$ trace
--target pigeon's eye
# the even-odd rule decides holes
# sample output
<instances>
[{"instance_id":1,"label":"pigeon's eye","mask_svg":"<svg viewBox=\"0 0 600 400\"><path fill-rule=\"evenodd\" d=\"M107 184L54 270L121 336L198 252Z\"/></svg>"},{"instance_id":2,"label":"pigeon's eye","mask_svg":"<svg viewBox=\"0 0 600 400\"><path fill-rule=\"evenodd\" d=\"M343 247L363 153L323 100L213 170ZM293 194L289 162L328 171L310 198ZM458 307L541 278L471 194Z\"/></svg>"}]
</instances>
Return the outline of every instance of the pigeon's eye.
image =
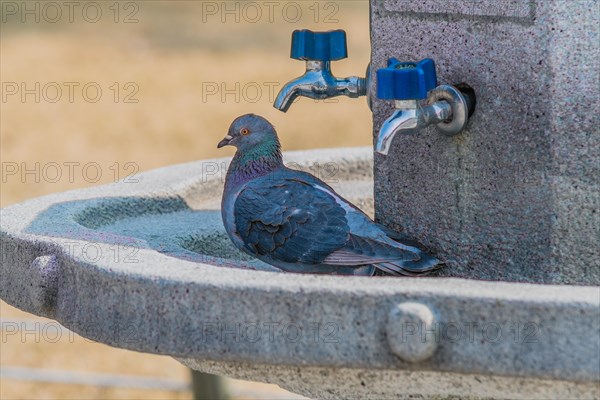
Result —
<instances>
[{"instance_id":1,"label":"pigeon's eye","mask_svg":"<svg viewBox=\"0 0 600 400\"><path fill-rule=\"evenodd\" d=\"M244 135L248 135L250 132L251 131L247 128L242 128L240 131L241 134Z\"/></svg>"}]
</instances>

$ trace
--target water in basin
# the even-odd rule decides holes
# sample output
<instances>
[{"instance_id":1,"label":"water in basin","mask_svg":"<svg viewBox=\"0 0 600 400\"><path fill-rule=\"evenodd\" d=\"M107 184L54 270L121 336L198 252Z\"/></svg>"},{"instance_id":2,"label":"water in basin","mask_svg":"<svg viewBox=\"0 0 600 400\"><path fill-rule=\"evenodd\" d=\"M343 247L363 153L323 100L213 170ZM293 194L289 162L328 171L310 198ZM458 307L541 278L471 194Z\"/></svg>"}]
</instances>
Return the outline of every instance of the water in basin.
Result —
<instances>
[{"instance_id":1,"label":"water in basin","mask_svg":"<svg viewBox=\"0 0 600 400\"><path fill-rule=\"evenodd\" d=\"M215 265L275 271L279 270L239 251L232 245L223 227L220 212L216 210L192 210L180 197L158 198L117 197L119 198L104 198L67 202L56 204L39 214L27 229L28 233L41 234L50 236L152 249L166 255L190 261L206 263Z\"/></svg>"}]
</instances>

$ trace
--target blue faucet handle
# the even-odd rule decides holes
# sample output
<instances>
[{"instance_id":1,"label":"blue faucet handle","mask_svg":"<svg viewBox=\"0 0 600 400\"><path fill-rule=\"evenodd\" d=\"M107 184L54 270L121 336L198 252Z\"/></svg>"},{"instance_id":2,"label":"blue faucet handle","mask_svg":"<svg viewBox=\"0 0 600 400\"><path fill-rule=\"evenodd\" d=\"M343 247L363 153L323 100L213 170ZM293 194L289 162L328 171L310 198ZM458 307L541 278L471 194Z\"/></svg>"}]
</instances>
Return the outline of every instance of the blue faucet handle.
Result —
<instances>
[{"instance_id":1,"label":"blue faucet handle","mask_svg":"<svg viewBox=\"0 0 600 400\"><path fill-rule=\"evenodd\" d=\"M315 32L308 30L295 30L292 35L291 58L302 60L327 61L333 61L347 58L346 34L344 30L336 30L324 32Z\"/></svg>"},{"instance_id":2,"label":"blue faucet handle","mask_svg":"<svg viewBox=\"0 0 600 400\"><path fill-rule=\"evenodd\" d=\"M393 57L388 60L388 68L377 69L377 98L385 100L418 100L427 98L428 92L437 87L437 79L435 65L434 61L429 58L424 59L416 63L412 62L401 62Z\"/></svg>"}]
</instances>

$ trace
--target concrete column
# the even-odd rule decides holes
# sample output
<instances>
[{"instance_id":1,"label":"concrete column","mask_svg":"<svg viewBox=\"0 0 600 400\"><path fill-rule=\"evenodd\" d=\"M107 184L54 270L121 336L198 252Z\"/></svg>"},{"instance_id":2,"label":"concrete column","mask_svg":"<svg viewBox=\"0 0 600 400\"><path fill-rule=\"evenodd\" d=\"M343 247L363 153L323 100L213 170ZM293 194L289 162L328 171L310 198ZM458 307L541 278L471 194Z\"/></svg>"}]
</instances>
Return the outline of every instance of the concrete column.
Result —
<instances>
[{"instance_id":1,"label":"concrete column","mask_svg":"<svg viewBox=\"0 0 600 400\"><path fill-rule=\"evenodd\" d=\"M410 62L431 56L436 62L439 82L453 84L464 82L476 89L477 107L467 132L451 139L430 128L415 136L396 136L388 156L375 155L375 200L376 218L385 224L413 235L431 247L448 265L441 275L497 280L600 285L600 110L599 3L593 0L557 1L514 0L508 1L484 0L371 0L372 71L384 66L389 56ZM393 110L393 102L374 100L374 136Z\"/></svg>"}]
</instances>

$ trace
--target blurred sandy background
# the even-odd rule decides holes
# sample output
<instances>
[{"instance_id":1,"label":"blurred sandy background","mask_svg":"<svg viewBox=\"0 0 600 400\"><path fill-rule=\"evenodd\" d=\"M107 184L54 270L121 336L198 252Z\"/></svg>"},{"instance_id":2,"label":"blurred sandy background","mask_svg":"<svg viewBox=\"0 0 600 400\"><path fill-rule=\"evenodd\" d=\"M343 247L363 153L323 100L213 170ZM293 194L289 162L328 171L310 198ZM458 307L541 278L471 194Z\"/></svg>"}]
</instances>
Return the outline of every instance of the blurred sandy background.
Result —
<instances>
[{"instance_id":1,"label":"blurred sandy background","mask_svg":"<svg viewBox=\"0 0 600 400\"><path fill-rule=\"evenodd\" d=\"M5 176L16 162L20 171L3 177L1 203L3 207L28 198L93 184L96 168L89 167L85 178L82 168L89 163L97 163L101 168L102 176L98 183L109 182L130 172L123 164L132 163L141 171L172 164L233 154L231 149L217 151L216 144L224 135L232 119L243 113L254 112L266 116L278 129L285 150L364 145L371 143L371 116L364 97L358 99L338 98L317 104L311 99L301 99L285 114L273 108L269 85L276 92L289 80L304 73L304 62L289 59L291 31L301 28L325 30L343 28L348 34L349 59L333 63L333 72L339 76L363 75L369 60L368 2L364 1L316 2L310 1L291 2L299 6L303 17L296 23L287 22L294 16L294 8L287 7L288 18L282 16L286 2L277 2L271 24L266 5L258 23L246 22L252 10L239 11L240 23L235 23L236 15L207 15L207 2L193 1L159 1L121 2L120 23L114 23L113 2L101 3L103 16L98 23L87 23L81 15L83 7L74 9L74 23L70 23L66 14L58 23L34 22L34 16L26 14L27 22L21 23L21 15L3 15L1 46L1 77L3 88L12 83L19 85L19 92L13 95L3 92L1 116L1 153ZM21 176L22 169L35 169L35 163L40 163L40 174L49 177L37 183L33 174ZM27 94L22 102L21 84L35 92L35 82L40 82L40 102L36 103L35 94ZM127 4L137 4L139 9L131 17L140 22L122 23L134 9L124 9ZM233 9L244 2L208 2ZM73 167L74 183L70 182L66 162L81 164ZM63 176L55 182L56 168L48 165L54 162L61 166ZM100 100L93 104L97 85L103 90ZM52 104L57 92L54 83L61 87L62 97ZM69 98L69 82L73 88L73 103ZM222 85L233 93L223 95ZM319 12L318 23L314 22L316 8ZM84 97L83 88L87 84L88 98ZM120 89L115 103L116 83Z\"/></svg>"},{"instance_id":2,"label":"blurred sandy background","mask_svg":"<svg viewBox=\"0 0 600 400\"><path fill-rule=\"evenodd\" d=\"M171 164L231 155L232 149L216 150L216 144L224 135L233 117L252 111L268 118L277 127L285 150L367 145L371 143L371 115L364 99L341 98L324 102L301 99L285 114L272 108L273 97L287 81L303 73L305 63L289 58L291 31L303 28L317 30L346 29L348 36L349 58L332 65L337 76L364 75L370 52L368 1L307 1L289 2L221 2L177 1L97 2L91 6L86 2L58 2L62 16L44 2L1 2L0 49L0 79L3 87L0 108L0 153L2 168L0 203L2 207L45 194L111 182L131 174ZM2 334L0 367L13 366L66 369L189 380L188 370L170 358L127 352L77 338L52 343L29 336ZM4 379L0 381L0 399L123 398L192 398L189 392L166 392L33 383ZM0 302L2 319L33 317ZM286 399L286 395L261 385L236 383L241 391L271 390ZM95 91L98 87L103 91L99 98ZM31 91L23 96L22 88Z\"/></svg>"}]
</instances>

